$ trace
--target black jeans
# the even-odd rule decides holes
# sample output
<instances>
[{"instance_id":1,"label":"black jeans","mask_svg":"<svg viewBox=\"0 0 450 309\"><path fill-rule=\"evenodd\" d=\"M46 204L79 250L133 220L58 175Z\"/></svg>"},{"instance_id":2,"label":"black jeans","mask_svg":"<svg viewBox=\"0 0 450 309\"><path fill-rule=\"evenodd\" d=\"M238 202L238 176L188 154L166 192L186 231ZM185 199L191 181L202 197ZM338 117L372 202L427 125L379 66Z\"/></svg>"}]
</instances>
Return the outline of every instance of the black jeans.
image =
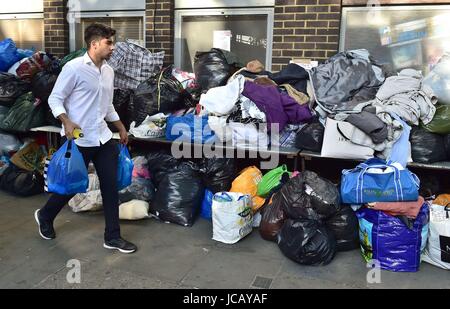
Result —
<instances>
[{"instance_id":1,"label":"black jeans","mask_svg":"<svg viewBox=\"0 0 450 309\"><path fill-rule=\"evenodd\" d=\"M87 168L91 161L93 162L99 179L101 193L103 201L104 214L105 218L105 230L104 237L106 242L120 237L119 214L118 194L117 183L117 170L119 149L116 141L112 139L99 147L77 147L83 156ZM45 206L40 210L40 214L44 220L53 221L62 209L74 195L65 195L53 194L49 199Z\"/></svg>"}]
</instances>

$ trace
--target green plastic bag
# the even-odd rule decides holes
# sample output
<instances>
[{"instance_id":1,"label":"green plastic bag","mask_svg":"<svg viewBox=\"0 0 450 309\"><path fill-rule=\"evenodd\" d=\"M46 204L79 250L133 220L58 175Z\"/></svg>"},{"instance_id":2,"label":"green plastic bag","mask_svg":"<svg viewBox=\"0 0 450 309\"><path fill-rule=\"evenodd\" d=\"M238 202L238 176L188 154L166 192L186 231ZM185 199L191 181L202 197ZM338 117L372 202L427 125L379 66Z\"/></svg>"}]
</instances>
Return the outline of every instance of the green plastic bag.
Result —
<instances>
[{"instance_id":1,"label":"green plastic bag","mask_svg":"<svg viewBox=\"0 0 450 309\"><path fill-rule=\"evenodd\" d=\"M87 49L83 47L84 48L82 48L67 55L61 60L60 65L61 68L68 62L74 59L82 56L86 53Z\"/></svg>"},{"instance_id":2,"label":"green plastic bag","mask_svg":"<svg viewBox=\"0 0 450 309\"><path fill-rule=\"evenodd\" d=\"M41 126L45 124L45 110L43 105L40 99L36 99L31 92L29 92L19 97L9 111L2 123L0 123L0 129L17 132L28 132L32 128Z\"/></svg>"},{"instance_id":3,"label":"green plastic bag","mask_svg":"<svg viewBox=\"0 0 450 309\"><path fill-rule=\"evenodd\" d=\"M288 173L290 178L292 173L288 172L287 167L286 165L283 165L279 167L270 171L263 176L261 181L258 184L257 191L257 195L261 197L267 197L271 190L280 184L280 181L284 173Z\"/></svg>"},{"instance_id":4,"label":"green plastic bag","mask_svg":"<svg viewBox=\"0 0 450 309\"><path fill-rule=\"evenodd\" d=\"M429 124L425 125L423 125L424 129L432 133L441 134L450 134L450 105L439 105L437 107L435 115L433 119Z\"/></svg>"}]
</instances>

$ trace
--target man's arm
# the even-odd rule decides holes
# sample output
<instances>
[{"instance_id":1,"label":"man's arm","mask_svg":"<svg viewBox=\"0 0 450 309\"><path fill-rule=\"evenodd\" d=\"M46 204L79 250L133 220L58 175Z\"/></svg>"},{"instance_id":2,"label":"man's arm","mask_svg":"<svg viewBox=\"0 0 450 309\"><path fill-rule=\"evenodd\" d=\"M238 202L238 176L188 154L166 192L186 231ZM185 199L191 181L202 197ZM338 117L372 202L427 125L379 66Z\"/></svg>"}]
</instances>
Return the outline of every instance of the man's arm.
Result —
<instances>
[{"instance_id":1,"label":"man's arm","mask_svg":"<svg viewBox=\"0 0 450 309\"><path fill-rule=\"evenodd\" d=\"M128 143L128 134L125 127L121 121L119 119L118 121L114 121L112 122L114 126L118 129L120 137L120 142L125 145Z\"/></svg>"},{"instance_id":2,"label":"man's arm","mask_svg":"<svg viewBox=\"0 0 450 309\"><path fill-rule=\"evenodd\" d=\"M75 73L70 66L65 66L59 76L57 80L50 96L48 100L49 107L50 107L55 118L61 120L65 130L65 136L69 139L73 139L73 131L75 128L79 128L79 126L71 121L68 117L64 105L65 100L72 92L75 86Z\"/></svg>"}]
</instances>

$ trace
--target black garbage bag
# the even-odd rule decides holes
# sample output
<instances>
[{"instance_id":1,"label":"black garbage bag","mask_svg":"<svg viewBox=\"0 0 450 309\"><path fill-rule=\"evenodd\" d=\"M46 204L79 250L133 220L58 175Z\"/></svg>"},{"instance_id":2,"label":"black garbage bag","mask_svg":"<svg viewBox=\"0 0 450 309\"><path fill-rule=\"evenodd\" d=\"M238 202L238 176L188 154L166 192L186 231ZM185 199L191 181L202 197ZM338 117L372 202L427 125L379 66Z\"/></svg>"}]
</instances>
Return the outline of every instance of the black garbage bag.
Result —
<instances>
[{"instance_id":1,"label":"black garbage bag","mask_svg":"<svg viewBox=\"0 0 450 309\"><path fill-rule=\"evenodd\" d=\"M197 168L191 162L182 162L164 176L158 187L153 201L150 205L150 212L159 219L184 226L192 226L196 218L199 214L204 193L204 187Z\"/></svg>"},{"instance_id":2,"label":"black garbage bag","mask_svg":"<svg viewBox=\"0 0 450 309\"><path fill-rule=\"evenodd\" d=\"M340 198L340 193L337 187L330 181L319 176L315 173L311 171L305 171L305 172L291 179L284 185L280 191L282 198L282 206L288 217L292 219L307 219L319 221L325 220L333 216L341 209Z\"/></svg>"},{"instance_id":3,"label":"black garbage bag","mask_svg":"<svg viewBox=\"0 0 450 309\"><path fill-rule=\"evenodd\" d=\"M44 179L42 175L37 171L28 171L18 168L14 164L10 164L4 172L0 178L0 189L1 189L14 194L25 197L39 194L44 192Z\"/></svg>"},{"instance_id":4,"label":"black garbage bag","mask_svg":"<svg viewBox=\"0 0 450 309\"><path fill-rule=\"evenodd\" d=\"M440 194L445 192L447 190L442 190L441 186L442 180L438 177L440 176L430 174L426 174L424 175L420 175L420 182L419 195L426 199L426 200L431 199L429 198L434 199L433 196L436 197Z\"/></svg>"},{"instance_id":5,"label":"black garbage bag","mask_svg":"<svg viewBox=\"0 0 450 309\"><path fill-rule=\"evenodd\" d=\"M447 160L450 160L450 134L449 134L444 137L444 142L447 158Z\"/></svg>"},{"instance_id":6,"label":"black garbage bag","mask_svg":"<svg viewBox=\"0 0 450 309\"><path fill-rule=\"evenodd\" d=\"M113 101L113 105L121 120L128 132L132 121L131 116L132 109L129 105L131 100L132 90L128 89L120 89L118 88L114 90ZM113 126L110 126L110 129L113 129L114 133L118 129Z\"/></svg>"},{"instance_id":7,"label":"black garbage bag","mask_svg":"<svg viewBox=\"0 0 450 309\"><path fill-rule=\"evenodd\" d=\"M237 177L236 162L234 158L219 158L216 157L212 158L204 158L201 164L200 169L205 187L214 193L226 191L229 191L231 188L233 180Z\"/></svg>"},{"instance_id":8,"label":"black garbage bag","mask_svg":"<svg viewBox=\"0 0 450 309\"><path fill-rule=\"evenodd\" d=\"M148 162L148 168L150 172L152 180L156 188L160 186L159 185L167 174L174 170L179 163L177 159L170 155L166 154L162 152L152 152L147 155L146 158Z\"/></svg>"},{"instance_id":9,"label":"black garbage bag","mask_svg":"<svg viewBox=\"0 0 450 309\"><path fill-rule=\"evenodd\" d=\"M351 207L347 205L343 205L340 211L326 221L325 225L328 229L334 236L336 240L337 246L337 251L348 251L360 248L359 247L359 224L358 219Z\"/></svg>"},{"instance_id":10,"label":"black garbage bag","mask_svg":"<svg viewBox=\"0 0 450 309\"><path fill-rule=\"evenodd\" d=\"M260 224L259 229L260 234L263 239L276 242L277 241L277 237L283 225L287 218L282 206L282 201L280 194L275 194L273 197L272 203L269 204L262 209L262 216Z\"/></svg>"},{"instance_id":11,"label":"black garbage bag","mask_svg":"<svg viewBox=\"0 0 450 309\"><path fill-rule=\"evenodd\" d=\"M10 109L4 120L0 125L0 129L8 131L21 132L28 132L32 128L41 126L45 124L45 107L41 100L35 98L31 92L30 92L20 96Z\"/></svg>"},{"instance_id":12,"label":"black garbage bag","mask_svg":"<svg viewBox=\"0 0 450 309\"><path fill-rule=\"evenodd\" d=\"M145 119L147 115L153 115L160 112L167 113L190 107L194 107L191 95L184 89L182 85L172 74L172 67L170 66L153 77L150 78L143 82L135 89L130 101L131 115L132 121L136 121L136 126L139 126Z\"/></svg>"},{"instance_id":13,"label":"black garbage bag","mask_svg":"<svg viewBox=\"0 0 450 309\"><path fill-rule=\"evenodd\" d=\"M444 141L444 137L440 135L428 132L422 128L418 127L413 127L410 138L411 146L411 152L413 161L420 163L429 164L446 160L447 158Z\"/></svg>"},{"instance_id":14,"label":"black garbage bag","mask_svg":"<svg viewBox=\"0 0 450 309\"><path fill-rule=\"evenodd\" d=\"M15 75L3 72L0 72L0 104L7 107L11 107L15 102L17 98L26 93L31 89L30 83L25 82L16 76Z\"/></svg>"},{"instance_id":15,"label":"black garbage bag","mask_svg":"<svg viewBox=\"0 0 450 309\"><path fill-rule=\"evenodd\" d=\"M235 71L236 67L234 63L229 63L222 49L213 48L209 51L205 52L196 52L195 56L194 65L194 70L196 78L197 83L199 83L201 88L203 92L215 87L226 85L227 81Z\"/></svg>"},{"instance_id":16,"label":"black garbage bag","mask_svg":"<svg viewBox=\"0 0 450 309\"><path fill-rule=\"evenodd\" d=\"M304 127L297 133L296 140L296 147L301 150L307 150L315 152L321 152L324 134L325 129L323 125L316 119L313 123L308 124Z\"/></svg>"},{"instance_id":17,"label":"black garbage bag","mask_svg":"<svg viewBox=\"0 0 450 309\"><path fill-rule=\"evenodd\" d=\"M43 102L47 103L50 95L57 80L59 73L53 72L48 70L37 73L32 80L32 91L35 97L40 98Z\"/></svg>"},{"instance_id":18,"label":"black garbage bag","mask_svg":"<svg viewBox=\"0 0 450 309\"><path fill-rule=\"evenodd\" d=\"M278 246L284 255L297 263L305 265L327 265L332 261L336 253L336 241L332 233L327 228L316 221L312 220L296 220L288 219L284 224L278 236Z\"/></svg>"}]
</instances>

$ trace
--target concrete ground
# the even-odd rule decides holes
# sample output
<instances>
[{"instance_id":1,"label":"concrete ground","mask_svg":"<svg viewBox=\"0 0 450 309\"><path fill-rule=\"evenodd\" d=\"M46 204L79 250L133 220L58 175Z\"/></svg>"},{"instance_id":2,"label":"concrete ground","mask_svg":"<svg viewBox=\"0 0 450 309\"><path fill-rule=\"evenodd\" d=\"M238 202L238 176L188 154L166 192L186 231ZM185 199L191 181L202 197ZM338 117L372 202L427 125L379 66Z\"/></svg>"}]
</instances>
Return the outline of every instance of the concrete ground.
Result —
<instances>
[{"instance_id":1,"label":"concrete ground","mask_svg":"<svg viewBox=\"0 0 450 309\"><path fill-rule=\"evenodd\" d=\"M339 253L329 266L313 267L298 265L282 255L276 244L263 240L256 229L247 237L234 245L225 245L212 240L212 224L201 218L190 228L159 222L154 219L121 223L123 237L138 244L139 251L131 256L103 249L102 242L104 221L102 213L74 214L66 206L55 222L57 238L48 242L39 237L33 215L34 211L47 200L45 195L28 198L18 198L0 191L0 288L205 288L209 289L256 288L266 285L273 289L334 288L450 288L450 273L423 262L419 273L396 273L381 271L381 284L367 284L368 271L358 251ZM80 283L70 284L67 280L69 269L66 264L73 259L79 260L81 267Z\"/></svg>"}]
</instances>

